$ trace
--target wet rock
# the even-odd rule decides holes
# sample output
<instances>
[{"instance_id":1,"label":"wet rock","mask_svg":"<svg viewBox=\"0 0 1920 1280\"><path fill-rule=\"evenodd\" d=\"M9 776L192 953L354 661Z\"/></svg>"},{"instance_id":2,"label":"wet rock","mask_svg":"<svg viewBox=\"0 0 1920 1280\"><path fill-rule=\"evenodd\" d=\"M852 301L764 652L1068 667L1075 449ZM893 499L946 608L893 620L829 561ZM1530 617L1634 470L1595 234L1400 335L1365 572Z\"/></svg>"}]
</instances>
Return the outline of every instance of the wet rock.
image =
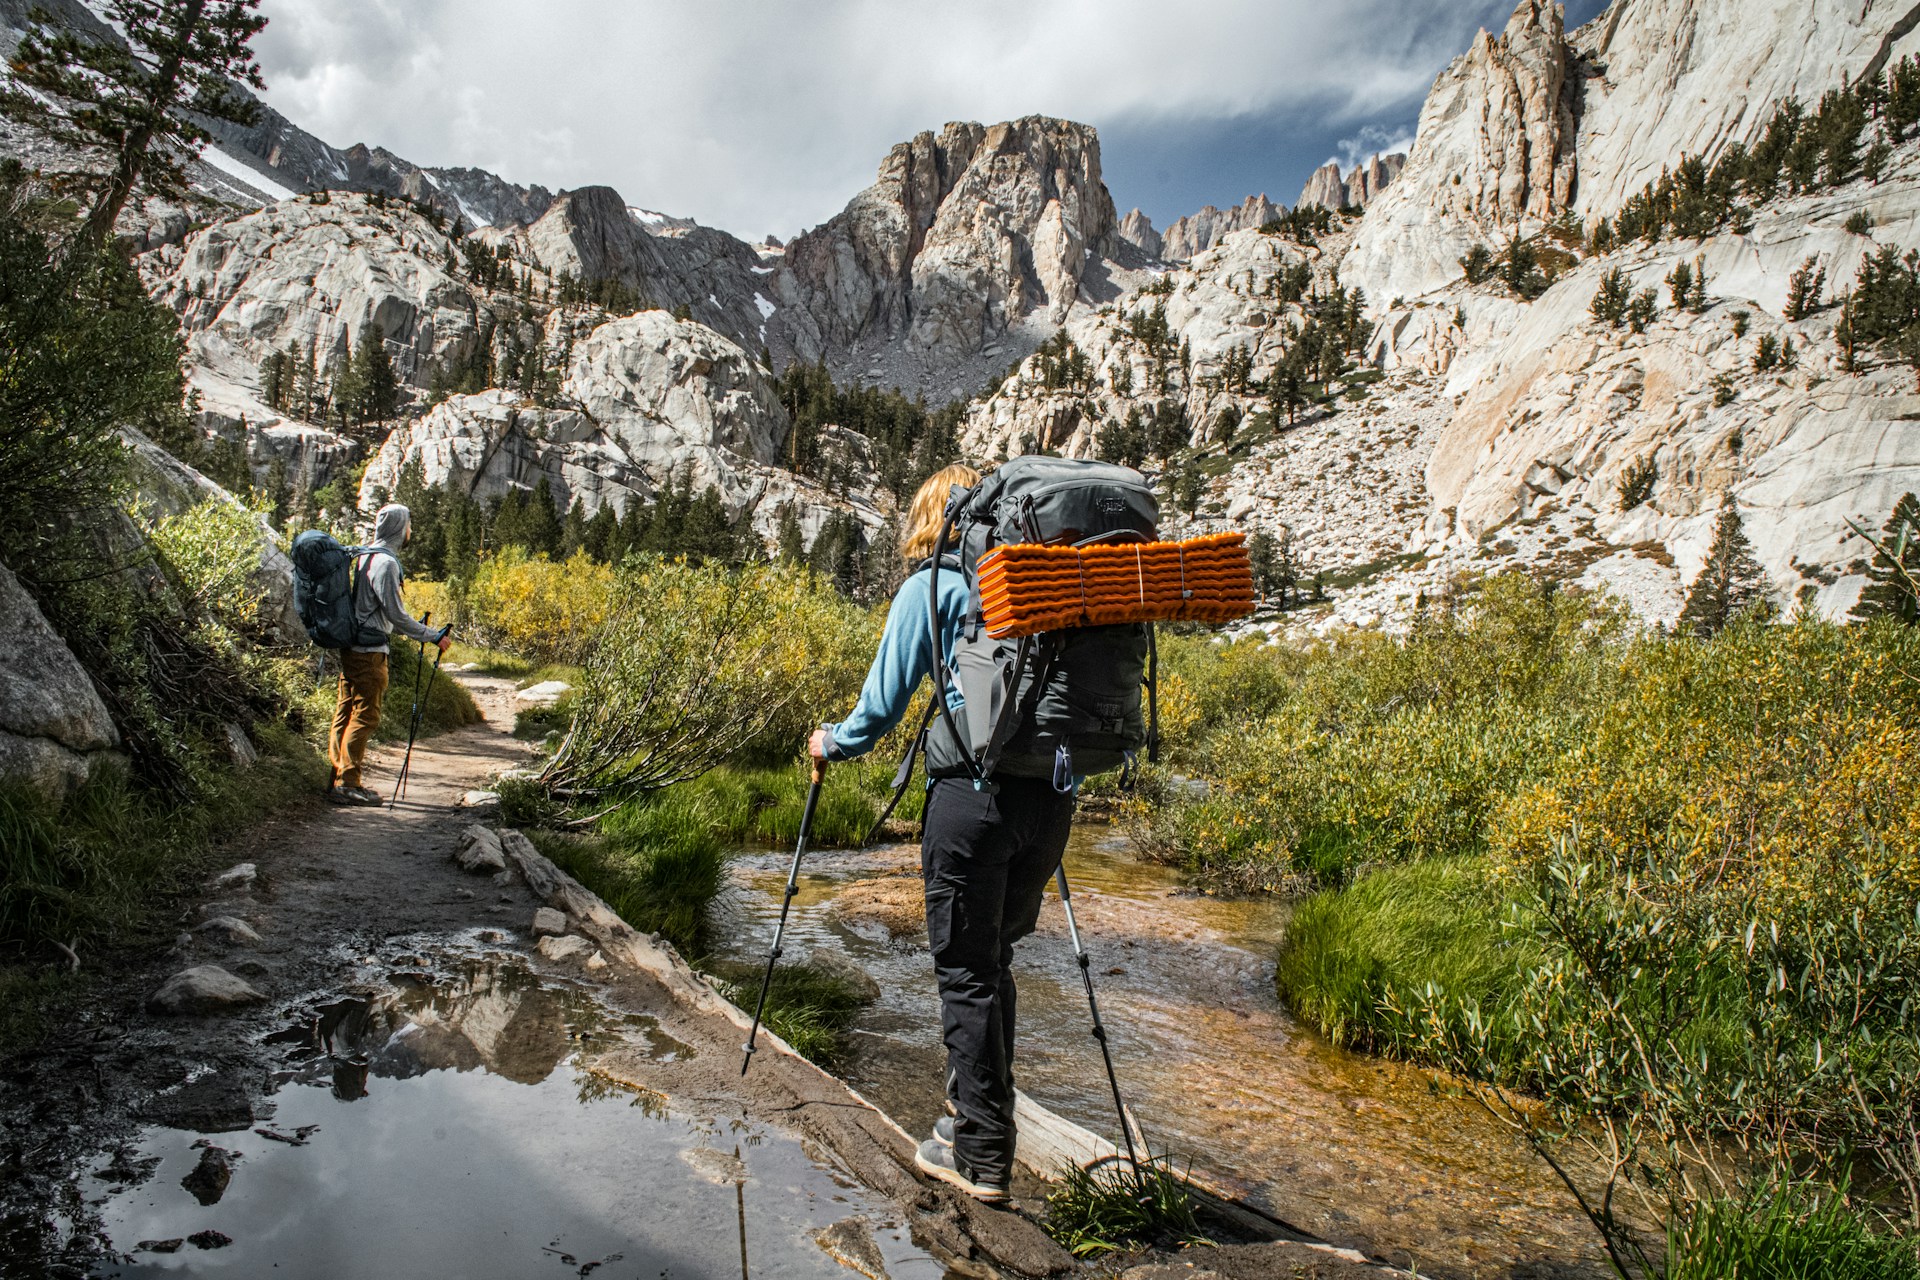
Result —
<instances>
[{"instance_id":1,"label":"wet rock","mask_svg":"<svg viewBox=\"0 0 1920 1280\"><path fill-rule=\"evenodd\" d=\"M872 1235L871 1225L865 1217L855 1216L836 1222L814 1233L814 1240L824 1252L850 1270L871 1280L889 1280L883 1257Z\"/></svg>"},{"instance_id":2,"label":"wet rock","mask_svg":"<svg viewBox=\"0 0 1920 1280\"><path fill-rule=\"evenodd\" d=\"M228 945L243 944L256 944L262 941L261 935L248 924L232 916L223 915L212 918L195 927L195 933Z\"/></svg>"},{"instance_id":3,"label":"wet rock","mask_svg":"<svg viewBox=\"0 0 1920 1280\"><path fill-rule=\"evenodd\" d=\"M499 835L486 827L475 825L467 828L463 835L463 843L453 856L457 864L470 874L496 873L505 870L506 862Z\"/></svg>"},{"instance_id":4,"label":"wet rock","mask_svg":"<svg viewBox=\"0 0 1920 1280\"><path fill-rule=\"evenodd\" d=\"M256 1117L249 1091L243 1081L231 1075L207 1077L190 1083L171 1093L155 1097L142 1110L140 1118L165 1127L201 1133L237 1132L252 1127Z\"/></svg>"},{"instance_id":5,"label":"wet rock","mask_svg":"<svg viewBox=\"0 0 1920 1280\"><path fill-rule=\"evenodd\" d=\"M232 1238L219 1231L208 1229L191 1235L186 1239L198 1249L209 1250L227 1247L233 1243Z\"/></svg>"},{"instance_id":6,"label":"wet rock","mask_svg":"<svg viewBox=\"0 0 1920 1280\"><path fill-rule=\"evenodd\" d=\"M127 1185L137 1185L151 1175L159 1162L159 1157L136 1158L127 1147L117 1149L111 1162L93 1174L96 1179Z\"/></svg>"},{"instance_id":7,"label":"wet rock","mask_svg":"<svg viewBox=\"0 0 1920 1280\"><path fill-rule=\"evenodd\" d=\"M531 924L531 931L536 938L564 935L568 930L566 916L561 912L552 908L542 907L535 911Z\"/></svg>"},{"instance_id":8,"label":"wet rock","mask_svg":"<svg viewBox=\"0 0 1920 1280\"><path fill-rule=\"evenodd\" d=\"M178 1252L185 1243L184 1237L160 1240L143 1240L137 1243L135 1251L140 1251L160 1253L171 1253Z\"/></svg>"},{"instance_id":9,"label":"wet rock","mask_svg":"<svg viewBox=\"0 0 1920 1280\"><path fill-rule=\"evenodd\" d=\"M243 862L216 876L211 883L216 890L226 890L251 887L258 876L256 864L249 862Z\"/></svg>"},{"instance_id":10,"label":"wet rock","mask_svg":"<svg viewBox=\"0 0 1920 1280\"><path fill-rule=\"evenodd\" d=\"M835 899L832 910L849 924L873 924L883 928L892 938L910 937L925 928L924 886L917 877L887 876L853 882L845 887Z\"/></svg>"},{"instance_id":11,"label":"wet rock","mask_svg":"<svg viewBox=\"0 0 1920 1280\"><path fill-rule=\"evenodd\" d=\"M809 967L845 982L868 1000L877 1000L882 993L879 983L868 973L844 953L826 948L818 948L807 953L806 962Z\"/></svg>"},{"instance_id":12,"label":"wet rock","mask_svg":"<svg viewBox=\"0 0 1920 1280\"><path fill-rule=\"evenodd\" d=\"M219 1147L210 1145L203 1149L199 1162L182 1180L181 1185L203 1206L213 1205L221 1199L231 1180L233 1154Z\"/></svg>"},{"instance_id":13,"label":"wet rock","mask_svg":"<svg viewBox=\"0 0 1920 1280\"><path fill-rule=\"evenodd\" d=\"M567 934L563 936L541 936L536 948L543 957L556 962L562 962L582 957L594 951L594 946L588 939L575 934Z\"/></svg>"},{"instance_id":14,"label":"wet rock","mask_svg":"<svg viewBox=\"0 0 1920 1280\"><path fill-rule=\"evenodd\" d=\"M232 971L241 977L257 980L267 978L271 971L264 963L256 960L247 960L234 965Z\"/></svg>"},{"instance_id":15,"label":"wet rock","mask_svg":"<svg viewBox=\"0 0 1920 1280\"><path fill-rule=\"evenodd\" d=\"M172 975L149 999L148 1007L151 1012L178 1015L208 1014L225 1011L264 1001L266 997L243 979L216 965L199 965Z\"/></svg>"}]
</instances>

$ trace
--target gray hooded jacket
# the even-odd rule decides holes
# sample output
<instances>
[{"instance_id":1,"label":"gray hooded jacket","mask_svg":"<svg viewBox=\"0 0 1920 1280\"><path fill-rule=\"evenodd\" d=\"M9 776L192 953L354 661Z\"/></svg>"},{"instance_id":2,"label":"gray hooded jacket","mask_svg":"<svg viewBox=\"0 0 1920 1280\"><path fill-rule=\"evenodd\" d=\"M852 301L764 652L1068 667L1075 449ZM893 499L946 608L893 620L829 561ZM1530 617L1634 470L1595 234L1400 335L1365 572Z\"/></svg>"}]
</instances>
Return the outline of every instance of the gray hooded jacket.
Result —
<instances>
[{"instance_id":1,"label":"gray hooded jacket","mask_svg":"<svg viewBox=\"0 0 1920 1280\"><path fill-rule=\"evenodd\" d=\"M407 613L401 595L403 569L399 556L411 523L408 508L396 504L385 505L376 513L374 548L358 556L356 571L360 578L355 597L355 617L362 630L375 629L390 634L395 633L427 643L438 639L438 631L422 625ZM389 652L389 645L353 646L355 652Z\"/></svg>"}]
</instances>

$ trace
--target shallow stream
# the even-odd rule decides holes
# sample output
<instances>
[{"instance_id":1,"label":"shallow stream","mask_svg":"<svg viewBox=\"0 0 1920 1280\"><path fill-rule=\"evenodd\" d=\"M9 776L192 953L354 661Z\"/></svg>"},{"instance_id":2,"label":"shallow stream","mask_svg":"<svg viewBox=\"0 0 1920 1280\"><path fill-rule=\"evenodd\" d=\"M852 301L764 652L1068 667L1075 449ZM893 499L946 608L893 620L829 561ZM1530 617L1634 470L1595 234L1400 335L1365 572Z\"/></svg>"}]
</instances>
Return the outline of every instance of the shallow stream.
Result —
<instances>
[{"instance_id":1,"label":"shallow stream","mask_svg":"<svg viewBox=\"0 0 1920 1280\"><path fill-rule=\"evenodd\" d=\"M1427 1072L1341 1050L1293 1022L1274 994L1273 957L1289 908L1276 899L1224 899L1187 893L1173 870L1133 859L1124 840L1101 825L1078 827L1065 862L1123 1088L1154 1149L1193 1164L1261 1210L1317 1235L1438 1276L1600 1276L1609 1274L1575 1205L1534 1156L1474 1104L1445 1094ZM878 981L882 994L860 1021L839 1074L912 1130L926 1132L941 1108L943 1064L933 973L922 930L897 938L835 903L852 884L907 873L906 894L917 887L917 850L898 846L866 852L810 854L789 928L788 956L819 949L849 958ZM1044 1105L1110 1138L1118 1130L1061 911L1050 892L1037 936L1018 947L1015 964L1020 990L1017 1072L1021 1088ZM715 904L717 933L734 959L762 958L770 941L789 854L757 851L735 858L732 888Z\"/></svg>"},{"instance_id":2,"label":"shallow stream","mask_svg":"<svg viewBox=\"0 0 1920 1280\"><path fill-rule=\"evenodd\" d=\"M432 979L326 1004L271 1038L283 1058L269 1118L243 1130L206 1136L154 1127L100 1179L99 1221L120 1262L99 1268L98 1276L222 1275L330 1280L366 1276L519 1280L546 1275L615 1280L678 1280L765 1275L836 1278L850 1274L815 1238L840 1223L836 1238L877 1253L896 1280L932 1280L944 1270L910 1243L886 1204L817 1165L794 1138L735 1116L681 1109L660 1096L612 1084L591 1069L595 1055L617 1044L641 1048L656 1060L691 1051L643 1015L610 1014L581 989L543 983L516 961L469 959ZM195 1176L209 1158L230 1166L228 1175Z\"/></svg>"}]
</instances>

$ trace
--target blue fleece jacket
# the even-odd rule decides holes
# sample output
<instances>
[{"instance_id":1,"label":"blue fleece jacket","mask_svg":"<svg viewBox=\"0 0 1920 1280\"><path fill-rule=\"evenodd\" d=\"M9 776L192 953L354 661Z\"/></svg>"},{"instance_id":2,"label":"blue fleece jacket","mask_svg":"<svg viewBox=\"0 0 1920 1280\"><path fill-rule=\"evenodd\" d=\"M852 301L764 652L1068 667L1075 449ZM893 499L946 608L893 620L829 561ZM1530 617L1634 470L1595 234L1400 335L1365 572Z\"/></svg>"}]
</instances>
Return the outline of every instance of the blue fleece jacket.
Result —
<instances>
[{"instance_id":1,"label":"blue fleece jacket","mask_svg":"<svg viewBox=\"0 0 1920 1280\"><path fill-rule=\"evenodd\" d=\"M865 754L905 716L922 679L931 674L931 632L928 605L930 570L922 569L906 579L891 603L881 642L854 709L842 723L825 725L829 760L842 760ZM969 595L961 571L943 566L939 576L939 612L946 651L950 653L961 634ZM948 707L957 710L963 703L957 686L948 686Z\"/></svg>"}]
</instances>

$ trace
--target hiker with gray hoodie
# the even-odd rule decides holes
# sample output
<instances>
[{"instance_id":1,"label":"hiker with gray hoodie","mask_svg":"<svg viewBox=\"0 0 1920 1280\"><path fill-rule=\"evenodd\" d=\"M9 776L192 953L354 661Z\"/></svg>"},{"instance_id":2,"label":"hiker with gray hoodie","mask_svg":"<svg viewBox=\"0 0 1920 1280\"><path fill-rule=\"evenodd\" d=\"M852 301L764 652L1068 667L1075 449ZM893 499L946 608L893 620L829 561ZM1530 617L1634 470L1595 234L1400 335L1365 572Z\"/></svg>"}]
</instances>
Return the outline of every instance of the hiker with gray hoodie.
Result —
<instances>
[{"instance_id":1,"label":"hiker with gray hoodie","mask_svg":"<svg viewBox=\"0 0 1920 1280\"><path fill-rule=\"evenodd\" d=\"M388 681L389 644L383 638L378 644L350 646L340 651L341 672L328 750L333 772L328 797L335 804L380 805L383 797L361 785L365 750L378 724ZM353 586L355 620L363 636L376 632L389 637L395 632L422 643L436 643L443 655L450 645L449 629L432 630L406 612L402 596L404 571L399 554L411 534L410 512L404 505L387 504L376 513L374 542L358 551L355 560Z\"/></svg>"}]
</instances>

